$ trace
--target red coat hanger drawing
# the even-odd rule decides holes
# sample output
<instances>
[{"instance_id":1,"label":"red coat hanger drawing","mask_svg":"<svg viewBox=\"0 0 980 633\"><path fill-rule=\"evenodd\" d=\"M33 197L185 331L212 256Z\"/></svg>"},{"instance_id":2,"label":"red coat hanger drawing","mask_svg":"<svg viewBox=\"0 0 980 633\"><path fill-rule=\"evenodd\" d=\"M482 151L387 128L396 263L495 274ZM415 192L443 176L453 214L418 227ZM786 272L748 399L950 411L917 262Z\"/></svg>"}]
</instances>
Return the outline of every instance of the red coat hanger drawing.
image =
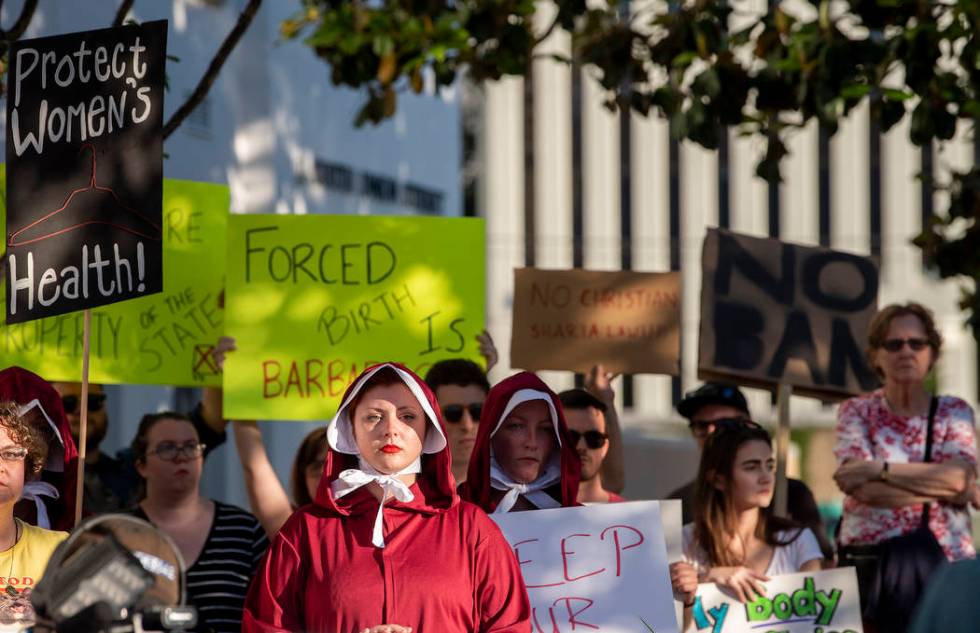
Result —
<instances>
[{"instance_id":1,"label":"red coat hanger drawing","mask_svg":"<svg viewBox=\"0 0 980 633\"><path fill-rule=\"evenodd\" d=\"M10 234L7 241L8 247L24 246L58 236L87 226L101 224L151 241L161 241L162 233L160 225L152 221L140 212L123 203L113 188L101 186L97 182L97 156L93 145L88 143L82 146L80 153L87 149L91 151L91 177L88 185L74 190L69 193L62 206L17 231ZM81 211L72 207L77 198L86 194L111 197L117 207L115 211L107 211L104 206L88 207ZM101 217L83 217L86 212L100 214Z\"/></svg>"}]
</instances>

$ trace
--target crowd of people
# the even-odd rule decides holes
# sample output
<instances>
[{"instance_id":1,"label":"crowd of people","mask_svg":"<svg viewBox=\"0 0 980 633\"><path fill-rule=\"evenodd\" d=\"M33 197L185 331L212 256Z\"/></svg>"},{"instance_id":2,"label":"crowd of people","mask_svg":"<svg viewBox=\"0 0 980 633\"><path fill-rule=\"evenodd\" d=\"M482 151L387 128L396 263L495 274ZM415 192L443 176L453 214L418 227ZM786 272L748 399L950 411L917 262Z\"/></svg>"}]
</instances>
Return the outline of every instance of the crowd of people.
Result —
<instances>
[{"instance_id":1,"label":"crowd of people","mask_svg":"<svg viewBox=\"0 0 980 633\"><path fill-rule=\"evenodd\" d=\"M622 502L625 479L623 441L610 374L598 365L584 378L584 387L556 393L536 374L521 371L491 386L484 368L468 359L438 361L423 377L392 361L369 367L350 384L333 419L309 433L298 448L288 481L282 481L271 464L255 421L231 421L250 506L247 511L200 494L204 459L227 439L219 389L208 389L192 412L161 412L144 415L129 448L111 457L99 450L108 425L106 395L97 384L89 390L84 489L75 490L81 393L78 384L52 383L16 366L0 371L0 572L6 572L6 591L0 593L0 624L25 616L7 607L33 590L56 546L73 526L76 494L82 497L84 515L123 511L148 521L172 539L186 563L187 600L198 611L197 631L530 632L532 614L517 558L489 514ZM787 517L774 514L775 464L771 435L752 418L746 398L736 385L710 382L690 392L676 405L700 450L696 479L668 496L682 501L684 555L668 569L673 589L689 620L699 584L713 583L740 601L752 601L775 575L845 566L857 568L865 631L937 631L937 584L953 586L978 574L966 561L975 557L968 506L980 506L973 410L961 399L932 393L927 380L942 350L942 338L928 309L912 303L882 308L869 330L868 358L883 384L878 390L843 402L838 409L835 480L844 496L843 515L832 544L811 490L800 480L787 481ZM225 338L216 348L216 361L235 351L235 342ZM497 360L491 341L480 336L488 367Z\"/></svg>"}]
</instances>

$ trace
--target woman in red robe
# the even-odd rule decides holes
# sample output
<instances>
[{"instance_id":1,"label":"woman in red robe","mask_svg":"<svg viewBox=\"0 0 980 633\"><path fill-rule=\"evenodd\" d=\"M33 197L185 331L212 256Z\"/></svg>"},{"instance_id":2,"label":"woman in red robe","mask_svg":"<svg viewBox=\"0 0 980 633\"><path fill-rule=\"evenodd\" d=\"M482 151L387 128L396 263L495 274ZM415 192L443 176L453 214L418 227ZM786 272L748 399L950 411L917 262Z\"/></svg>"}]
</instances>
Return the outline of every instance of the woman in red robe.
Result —
<instances>
[{"instance_id":1,"label":"woman in red robe","mask_svg":"<svg viewBox=\"0 0 980 633\"><path fill-rule=\"evenodd\" d=\"M459 488L461 498L474 503L489 513L577 506L576 497L579 485L581 466L577 452L569 437L559 397L539 378L531 372L521 372L502 381L493 387L487 395L476 440L473 449L466 481Z\"/></svg>"},{"instance_id":2,"label":"woman in red robe","mask_svg":"<svg viewBox=\"0 0 980 633\"><path fill-rule=\"evenodd\" d=\"M422 380L400 364L386 363L369 368L348 388L339 410L327 427L328 451L315 502L296 511L280 530L250 587L243 623L243 632L319 631L333 633L405 633L527 633L530 629L530 607L516 557L496 525L476 506L458 500L450 466L450 456L436 399Z\"/></svg>"}]
</instances>

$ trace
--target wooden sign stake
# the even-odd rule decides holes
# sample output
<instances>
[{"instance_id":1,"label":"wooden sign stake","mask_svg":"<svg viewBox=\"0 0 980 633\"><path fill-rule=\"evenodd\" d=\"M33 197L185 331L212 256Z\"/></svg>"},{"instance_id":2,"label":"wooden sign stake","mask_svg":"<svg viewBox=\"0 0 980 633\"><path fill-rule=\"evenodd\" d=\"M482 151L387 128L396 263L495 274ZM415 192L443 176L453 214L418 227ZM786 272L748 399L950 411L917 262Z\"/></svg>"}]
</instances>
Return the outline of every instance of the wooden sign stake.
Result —
<instances>
[{"instance_id":1,"label":"wooden sign stake","mask_svg":"<svg viewBox=\"0 0 980 633\"><path fill-rule=\"evenodd\" d=\"M86 458L89 376L90 343L91 323L91 310L87 308L84 312L83 341L82 376L80 405L80 426L79 430L78 463L76 487L75 526L77 526L81 519L84 493L84 474Z\"/></svg>"},{"instance_id":2,"label":"wooden sign stake","mask_svg":"<svg viewBox=\"0 0 980 633\"><path fill-rule=\"evenodd\" d=\"M789 384L780 383L778 386L777 397L778 423L776 435L776 482L774 498L774 515L780 517L788 517L787 507L788 501L787 473L786 475L788 451L790 440L790 401L793 389Z\"/></svg>"}]
</instances>

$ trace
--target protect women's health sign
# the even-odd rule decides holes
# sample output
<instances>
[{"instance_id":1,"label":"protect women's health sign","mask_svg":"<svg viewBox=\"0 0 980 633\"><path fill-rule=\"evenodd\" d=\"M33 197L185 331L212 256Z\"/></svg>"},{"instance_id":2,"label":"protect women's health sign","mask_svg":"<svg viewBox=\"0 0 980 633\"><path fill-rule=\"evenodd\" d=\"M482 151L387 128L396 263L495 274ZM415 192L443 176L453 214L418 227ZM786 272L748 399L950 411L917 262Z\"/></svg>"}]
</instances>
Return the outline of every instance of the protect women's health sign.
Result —
<instances>
[{"instance_id":1,"label":"protect women's health sign","mask_svg":"<svg viewBox=\"0 0 980 633\"><path fill-rule=\"evenodd\" d=\"M13 324L119 302L160 292L163 288L163 246L162 203L163 187L162 136L167 30L166 20L15 42L8 53L7 83L6 172L7 182L5 242L6 323Z\"/></svg>"}]
</instances>

